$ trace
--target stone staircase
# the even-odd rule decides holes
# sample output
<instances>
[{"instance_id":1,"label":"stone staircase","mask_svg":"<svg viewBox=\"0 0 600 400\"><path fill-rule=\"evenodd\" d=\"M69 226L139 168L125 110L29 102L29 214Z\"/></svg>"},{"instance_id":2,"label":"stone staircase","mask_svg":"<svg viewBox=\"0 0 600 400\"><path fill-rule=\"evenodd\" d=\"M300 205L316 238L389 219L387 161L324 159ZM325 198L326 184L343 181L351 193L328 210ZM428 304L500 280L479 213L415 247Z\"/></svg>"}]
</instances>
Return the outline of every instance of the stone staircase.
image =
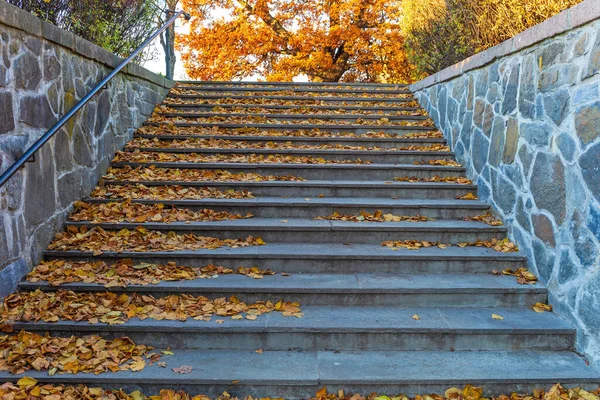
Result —
<instances>
[{"instance_id":1,"label":"stone staircase","mask_svg":"<svg viewBox=\"0 0 600 400\"><path fill-rule=\"evenodd\" d=\"M270 300L300 302L302 317L273 312L250 318L213 317L210 321L137 319L113 325L61 319L57 322L17 322L14 328L62 336L98 333L107 338L127 336L137 343L174 351L174 356L162 357L168 368L153 364L138 372L52 375L36 371L24 373L42 382L80 383L107 388L141 389L148 395L164 387L214 395L226 390L235 395L307 398L321 388L362 393L443 393L449 386L482 385L488 394L530 390L555 384L593 386L600 381L600 374L574 352L575 330L555 314L534 312L530 306L548 301L543 284L519 284L515 277L491 272L527 267L523 252L506 252L465 243L500 241L508 235L504 226L486 224L475 218L491 210L483 201L459 199L478 189L465 178L465 169L447 161L455 157L405 86L397 85L181 82L116 159L97 191L84 202L95 207L131 197L130 207L161 205L196 212L206 209L254 217L248 218L165 222L151 218L111 220L99 213L93 220L80 219L67 223L80 229L98 227L107 232L138 229L228 239L260 236L264 245L169 251L139 248L120 252L104 249L96 251L51 246L44 258L50 260L115 262L131 258L136 265L174 262L199 269L211 264L232 268L253 266L277 272L258 280L241 275L221 275L216 279L165 281L145 286L110 287L111 292L149 294L156 297L178 294L214 298L235 296L246 303ZM103 284L76 282L59 286L23 280L20 291L68 289L78 293L107 291ZM363 222L378 212L404 217L386 222ZM382 246L383 241L418 241L419 250L399 243ZM175 373L171 368L183 365L194 367L189 374ZM1 381L14 381L16 377L2 372Z\"/></svg>"}]
</instances>

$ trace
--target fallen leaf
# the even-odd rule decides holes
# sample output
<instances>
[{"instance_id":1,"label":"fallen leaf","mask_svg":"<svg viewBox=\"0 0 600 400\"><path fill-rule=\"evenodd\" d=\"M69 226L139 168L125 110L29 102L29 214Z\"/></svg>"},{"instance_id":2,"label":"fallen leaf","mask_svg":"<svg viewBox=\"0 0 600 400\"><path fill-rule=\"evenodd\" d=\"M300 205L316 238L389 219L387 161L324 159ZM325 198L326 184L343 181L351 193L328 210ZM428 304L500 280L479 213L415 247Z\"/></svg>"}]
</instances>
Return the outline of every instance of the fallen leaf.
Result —
<instances>
[{"instance_id":1,"label":"fallen leaf","mask_svg":"<svg viewBox=\"0 0 600 400\"><path fill-rule=\"evenodd\" d=\"M181 374L188 374L192 372L193 368L192 366L186 365L181 365L183 366L172 368L172 370L173 372Z\"/></svg>"}]
</instances>

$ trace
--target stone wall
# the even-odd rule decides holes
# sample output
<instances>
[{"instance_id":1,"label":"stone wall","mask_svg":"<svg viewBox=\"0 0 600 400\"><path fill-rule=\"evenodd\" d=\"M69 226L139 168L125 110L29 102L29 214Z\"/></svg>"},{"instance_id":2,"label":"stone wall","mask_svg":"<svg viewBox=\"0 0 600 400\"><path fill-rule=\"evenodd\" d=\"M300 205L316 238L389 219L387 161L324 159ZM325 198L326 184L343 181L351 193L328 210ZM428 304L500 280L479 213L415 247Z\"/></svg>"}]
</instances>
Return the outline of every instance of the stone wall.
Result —
<instances>
[{"instance_id":1,"label":"stone wall","mask_svg":"<svg viewBox=\"0 0 600 400\"><path fill-rule=\"evenodd\" d=\"M600 13L597 0L588 0L560 14L504 43L413 85L417 97L444 133L457 155L458 160L468 168L468 175L479 185L479 198L490 202L509 228L510 236L528 256L531 267L548 286L551 294L551 302L559 314L570 320L579 328L578 348L596 364L600 363Z\"/></svg>"},{"instance_id":2,"label":"stone wall","mask_svg":"<svg viewBox=\"0 0 600 400\"><path fill-rule=\"evenodd\" d=\"M107 168L116 150L122 147L152 112L156 104L162 100L173 83L132 64L125 73L121 73L51 140L36 154L34 162L29 163L0 190L0 297L10 293L21 278L39 258L42 251L63 223L72 203L90 192ZM0 0L0 172L4 171L30 145L117 65L122 60L102 48L39 20L34 16Z\"/></svg>"}]
</instances>

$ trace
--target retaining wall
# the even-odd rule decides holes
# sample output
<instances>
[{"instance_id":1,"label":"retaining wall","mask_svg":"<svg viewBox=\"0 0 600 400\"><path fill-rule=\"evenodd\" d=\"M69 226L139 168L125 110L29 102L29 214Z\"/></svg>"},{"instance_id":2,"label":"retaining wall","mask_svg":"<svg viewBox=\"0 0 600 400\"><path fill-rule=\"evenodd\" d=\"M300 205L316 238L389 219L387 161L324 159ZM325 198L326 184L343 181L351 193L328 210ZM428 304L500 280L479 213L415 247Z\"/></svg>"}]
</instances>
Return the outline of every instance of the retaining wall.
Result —
<instances>
[{"instance_id":1,"label":"retaining wall","mask_svg":"<svg viewBox=\"0 0 600 400\"><path fill-rule=\"evenodd\" d=\"M479 185L479 198L491 203L510 229L510 237L527 253L531 267L550 288L551 302L559 314L570 320L579 328L578 347L595 363L600 363L600 14L599 0L587 0L503 43L412 85L417 97L447 138L461 163L467 167L469 176Z\"/></svg>"},{"instance_id":2,"label":"retaining wall","mask_svg":"<svg viewBox=\"0 0 600 400\"><path fill-rule=\"evenodd\" d=\"M120 74L35 155L35 162L29 163L0 190L0 298L13 291L17 283L39 258L41 253L56 232L60 230L72 203L90 192L107 168L116 150L120 148L131 138L133 133L151 114L156 104L160 102L174 83L131 63L124 73ZM115 67L121 62L120 58L101 48L39 19L31 14L0 0L0 173L4 170L80 99Z\"/></svg>"}]
</instances>

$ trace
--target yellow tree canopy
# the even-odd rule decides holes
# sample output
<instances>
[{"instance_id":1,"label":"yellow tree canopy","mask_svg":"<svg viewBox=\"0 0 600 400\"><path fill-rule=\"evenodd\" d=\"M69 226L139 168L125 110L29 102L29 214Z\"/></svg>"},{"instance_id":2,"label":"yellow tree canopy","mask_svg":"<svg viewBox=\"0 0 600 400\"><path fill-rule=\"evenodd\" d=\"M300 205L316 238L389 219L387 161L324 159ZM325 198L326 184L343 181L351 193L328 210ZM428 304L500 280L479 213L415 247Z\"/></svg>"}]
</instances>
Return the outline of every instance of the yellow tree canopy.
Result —
<instances>
[{"instance_id":1,"label":"yellow tree canopy","mask_svg":"<svg viewBox=\"0 0 600 400\"><path fill-rule=\"evenodd\" d=\"M410 81L413 72L405 56L402 33L399 28L401 10L399 1L379 0L183 0L181 5L193 15L189 34L178 35L178 45L186 69L191 78L206 80L233 80L255 75L263 76L267 81L291 81L295 76L306 74L310 80L331 82L342 81L400 83Z\"/></svg>"}]
</instances>

